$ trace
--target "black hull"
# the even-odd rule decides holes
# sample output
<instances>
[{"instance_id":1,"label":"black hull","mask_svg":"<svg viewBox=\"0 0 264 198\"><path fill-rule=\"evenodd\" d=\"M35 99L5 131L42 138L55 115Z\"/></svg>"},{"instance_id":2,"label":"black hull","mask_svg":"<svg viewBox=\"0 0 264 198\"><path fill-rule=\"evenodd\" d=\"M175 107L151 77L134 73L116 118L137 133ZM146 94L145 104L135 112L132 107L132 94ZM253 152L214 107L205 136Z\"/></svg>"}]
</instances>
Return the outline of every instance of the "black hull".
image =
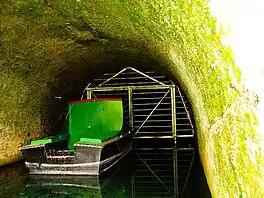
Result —
<instances>
[{"instance_id":1,"label":"black hull","mask_svg":"<svg viewBox=\"0 0 264 198\"><path fill-rule=\"evenodd\" d=\"M67 145L67 141L62 141L58 143L46 144L34 146L27 146L20 148L25 158L25 162L26 166L29 170L30 174L60 175L88 175L97 176L101 174L106 171L120 161L123 157L127 155L132 148L132 134L128 134L121 138L116 138L116 140L110 141L102 145L82 144L79 143L75 144L75 148L74 151L64 150Z\"/></svg>"}]
</instances>

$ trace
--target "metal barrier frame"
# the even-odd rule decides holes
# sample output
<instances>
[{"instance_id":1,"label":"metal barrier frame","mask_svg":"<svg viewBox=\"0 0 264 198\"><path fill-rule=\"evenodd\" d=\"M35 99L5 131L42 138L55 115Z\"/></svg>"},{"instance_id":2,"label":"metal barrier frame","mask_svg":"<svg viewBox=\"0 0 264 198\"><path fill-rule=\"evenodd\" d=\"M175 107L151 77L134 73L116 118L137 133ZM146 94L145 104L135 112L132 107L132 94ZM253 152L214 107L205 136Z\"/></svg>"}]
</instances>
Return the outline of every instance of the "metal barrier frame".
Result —
<instances>
[{"instance_id":1,"label":"metal barrier frame","mask_svg":"<svg viewBox=\"0 0 264 198\"><path fill-rule=\"evenodd\" d=\"M93 94L95 97L95 95L97 91L103 92L101 91L127 91L128 95L129 113L129 127L133 129L134 128L133 123L133 99L132 94L134 90L150 90L161 89L168 90L167 92L161 99L153 109L142 124L139 129L135 132L134 136L138 133L141 128L163 100L167 95L170 91L171 97L171 106L172 124L171 122L172 130L172 139L173 137L176 144L177 131L176 133L176 111L175 90L175 86L171 80L170 83L172 84L165 84L150 76L131 67L126 67L103 82L97 86L95 87L86 87L87 95L87 99L91 99ZM149 85L141 86L143 85L135 86L129 86L109 87L111 86L104 87L103 85L116 77L127 70L131 70L159 84L157 85ZM153 137L151 138L155 138L157 137ZM166 138L168 137L167 135Z\"/></svg>"}]
</instances>

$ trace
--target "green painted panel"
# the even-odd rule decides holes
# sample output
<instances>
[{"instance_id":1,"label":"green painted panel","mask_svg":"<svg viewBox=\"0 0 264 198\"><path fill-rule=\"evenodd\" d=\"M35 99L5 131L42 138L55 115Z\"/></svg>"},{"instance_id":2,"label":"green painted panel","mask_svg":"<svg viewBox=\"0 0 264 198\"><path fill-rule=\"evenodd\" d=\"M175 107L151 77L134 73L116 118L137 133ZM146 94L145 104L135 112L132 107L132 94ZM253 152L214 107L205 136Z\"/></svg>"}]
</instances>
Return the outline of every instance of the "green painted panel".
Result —
<instances>
[{"instance_id":1,"label":"green painted panel","mask_svg":"<svg viewBox=\"0 0 264 198\"><path fill-rule=\"evenodd\" d=\"M52 139L39 139L41 140L37 140L31 141L31 145L35 145L44 144L51 143L52 141Z\"/></svg>"},{"instance_id":2,"label":"green painted panel","mask_svg":"<svg viewBox=\"0 0 264 198\"><path fill-rule=\"evenodd\" d=\"M98 139L90 138L81 138L79 142L79 143L92 144L102 144L102 140Z\"/></svg>"},{"instance_id":3,"label":"green painted panel","mask_svg":"<svg viewBox=\"0 0 264 198\"><path fill-rule=\"evenodd\" d=\"M117 135L121 130L123 126L123 110L122 99L118 100L100 100L81 102L70 104L69 109L70 110L69 117L69 126L70 140L68 146L69 149L74 150L74 143L78 142L82 138L87 138L103 140Z\"/></svg>"},{"instance_id":4,"label":"green painted panel","mask_svg":"<svg viewBox=\"0 0 264 198\"><path fill-rule=\"evenodd\" d=\"M69 134L67 134L64 132L65 133L61 133L56 136L47 137L43 139L35 140L31 141L30 145L36 145L43 144L52 143L50 142L54 143L55 142L62 141L69 138Z\"/></svg>"}]
</instances>

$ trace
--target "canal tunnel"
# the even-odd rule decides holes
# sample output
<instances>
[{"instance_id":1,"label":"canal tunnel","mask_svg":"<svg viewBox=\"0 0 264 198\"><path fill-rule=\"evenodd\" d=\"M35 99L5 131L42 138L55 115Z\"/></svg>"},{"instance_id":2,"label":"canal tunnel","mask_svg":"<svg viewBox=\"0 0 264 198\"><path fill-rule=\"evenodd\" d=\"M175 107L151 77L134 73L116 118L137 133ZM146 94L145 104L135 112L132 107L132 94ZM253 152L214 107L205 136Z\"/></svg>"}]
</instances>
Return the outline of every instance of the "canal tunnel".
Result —
<instances>
[{"instance_id":1,"label":"canal tunnel","mask_svg":"<svg viewBox=\"0 0 264 198\"><path fill-rule=\"evenodd\" d=\"M195 134L194 124L194 120L191 116L191 107L188 99L180 86L172 81L166 76L156 71L152 68L148 66L142 65L139 70L132 67L126 67L115 73L108 70L92 80L88 83L79 99L85 100L105 98L122 98L124 111L124 123L134 136L133 147L136 156L133 163L135 167L132 177L132 194L127 194L128 197L181 197L192 196L189 191L196 191L193 187L187 190L187 185L194 182L190 175L197 166L199 159L197 147L197 138ZM208 187L200 190L200 195L208 193L206 197L210 197Z\"/></svg>"},{"instance_id":2,"label":"canal tunnel","mask_svg":"<svg viewBox=\"0 0 264 198\"><path fill-rule=\"evenodd\" d=\"M127 177L121 177L125 170L132 173L128 177L131 182L129 185L123 182L119 181L119 185L124 185L123 190L127 197L194 197L199 193L199 196L210 197L208 186L206 188L197 190L194 183L201 180L191 178L194 171L199 171L203 172L203 170L197 170L197 162L200 158L197 154L197 141L194 126L194 121L191 115L191 107L187 97L182 90L180 86L172 81L166 76L154 70L150 67L142 67L141 65L140 70L130 67L126 67L116 73L109 70L105 71L99 76L90 81L75 99L82 100L100 98L122 98L123 102L125 123L134 135L134 149L132 161L126 160L120 163L127 167L120 170L117 166L110 174L112 178L110 183L114 183L121 179L126 181ZM121 191L117 186L104 184L104 175L100 181L86 180L72 178L71 181L57 177L47 177L43 178L33 177L26 183L26 188L22 194L31 195L42 195L43 188L50 194L72 194L72 189L63 186L70 185L75 186L77 185L84 186L92 182L100 189L100 192L94 192L88 189L78 189L76 194L86 192L99 197L110 196L110 187L114 191ZM56 94L55 99L60 100L65 97ZM132 163L134 168L128 168ZM0 169L0 173L5 171ZM202 182L207 185L205 181Z\"/></svg>"},{"instance_id":3,"label":"canal tunnel","mask_svg":"<svg viewBox=\"0 0 264 198\"><path fill-rule=\"evenodd\" d=\"M221 17L215 18L212 14L207 1L123 1L119 0L103 1L66 1L62 0L50 1L15 1L0 1L0 97L0 150L0 165L8 164L22 159L18 148L34 139L42 138L59 131L63 122L63 109L69 101L77 99L83 94L83 90L92 79L99 79L106 73L116 73L129 66L142 72L155 71L161 76L165 76L178 86L183 97L189 100L186 107L191 109L190 113L194 129L193 133L197 138L199 153L209 186L213 197L263 197L262 183L263 179L263 125L260 121L263 116L263 99L262 88L257 86L262 84L262 69L256 67L263 64L252 64L251 60L260 60L255 58L237 61L244 66L237 66L236 59L253 56L254 47L236 47L225 45L227 40L223 39L229 31L218 23ZM241 25L233 38L238 39L235 43L242 43L246 40L251 41L255 35L247 39L241 37L242 33L255 30L252 26L260 26L250 22L250 27ZM138 141L143 141L158 134L149 132L160 132L157 126L154 131L147 131L146 127L138 133ZM231 12L229 4L223 0L223 6L215 5L215 10L221 13ZM180 139L187 141L186 145L193 141L193 137L178 137L176 145L180 147ZM171 138L150 138L154 140L166 140ZM232 1L233 7L239 7L237 2ZM241 49L250 51L241 55ZM239 50L238 54L234 54L232 49ZM187 135L183 131L177 135ZM250 5L240 13L251 8ZM180 98L175 91L176 100ZM254 78L260 81L254 84ZM162 136L171 136L163 132ZM259 21L256 18L248 21ZM243 81L246 75L248 82ZM176 124L181 125L180 119ZM141 94L134 92L135 96ZM243 17L243 23L247 21ZM136 97L136 101L142 100ZM143 135L146 131L148 136Z\"/></svg>"}]
</instances>

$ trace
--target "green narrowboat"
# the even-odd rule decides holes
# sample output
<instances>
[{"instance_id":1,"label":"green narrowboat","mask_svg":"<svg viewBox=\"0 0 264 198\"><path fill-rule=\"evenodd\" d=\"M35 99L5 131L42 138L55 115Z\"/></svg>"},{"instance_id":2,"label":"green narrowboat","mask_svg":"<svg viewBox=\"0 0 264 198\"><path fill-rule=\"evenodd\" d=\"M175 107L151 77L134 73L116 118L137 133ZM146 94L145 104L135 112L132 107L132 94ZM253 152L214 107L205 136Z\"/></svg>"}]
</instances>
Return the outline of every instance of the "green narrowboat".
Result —
<instances>
[{"instance_id":1,"label":"green narrowboat","mask_svg":"<svg viewBox=\"0 0 264 198\"><path fill-rule=\"evenodd\" d=\"M65 124L66 132L60 133L56 136L38 140L31 141L31 143L20 148L20 149L24 156L26 166L29 170L29 174L44 174L67 175L99 175L104 172L115 164L127 154L132 148L132 136L125 124L124 117L123 102L121 98L98 98L94 99L75 101L69 103Z\"/></svg>"}]
</instances>

